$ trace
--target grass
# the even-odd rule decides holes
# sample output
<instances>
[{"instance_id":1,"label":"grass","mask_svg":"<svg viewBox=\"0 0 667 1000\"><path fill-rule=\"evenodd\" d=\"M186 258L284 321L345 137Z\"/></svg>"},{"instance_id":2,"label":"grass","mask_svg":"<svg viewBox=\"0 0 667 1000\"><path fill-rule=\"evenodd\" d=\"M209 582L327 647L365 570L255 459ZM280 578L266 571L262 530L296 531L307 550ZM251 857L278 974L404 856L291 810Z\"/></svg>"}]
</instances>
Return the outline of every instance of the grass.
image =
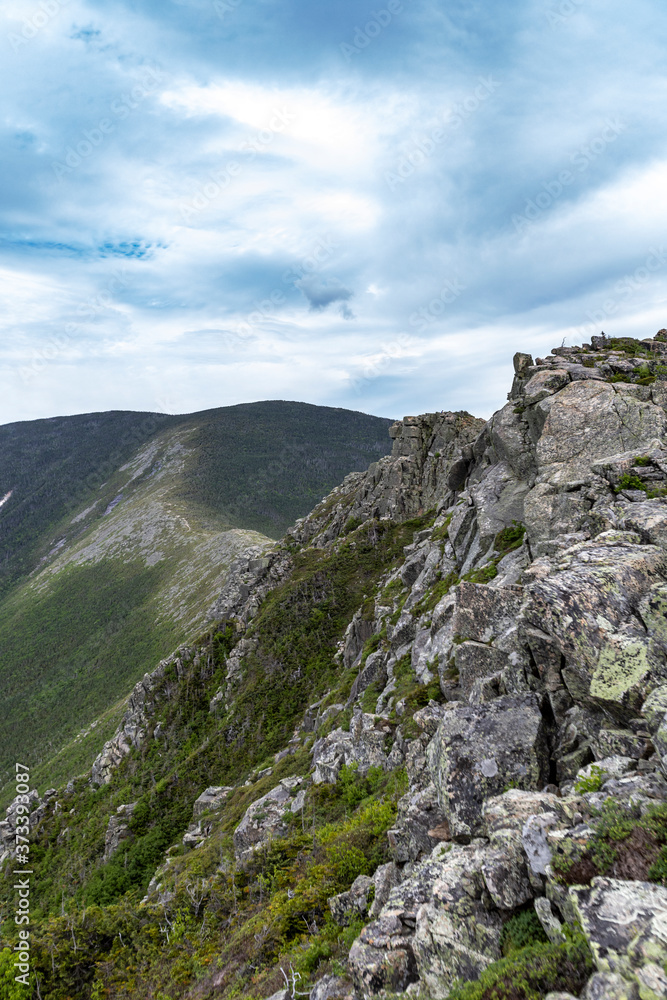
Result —
<instances>
[{"instance_id":1,"label":"grass","mask_svg":"<svg viewBox=\"0 0 667 1000\"><path fill-rule=\"evenodd\" d=\"M150 669L176 645L178 634L168 619L156 624L155 595L164 577L162 568L109 560L92 566L72 567L60 574L45 593L33 592L21 601L9 599L0 608L0 660L3 666L3 697L0 703L0 729L2 736L0 755L0 773L6 782L16 759L27 758L34 766L49 759L79 731L82 721L94 719L129 692L137 677Z\"/></svg>"}]
</instances>

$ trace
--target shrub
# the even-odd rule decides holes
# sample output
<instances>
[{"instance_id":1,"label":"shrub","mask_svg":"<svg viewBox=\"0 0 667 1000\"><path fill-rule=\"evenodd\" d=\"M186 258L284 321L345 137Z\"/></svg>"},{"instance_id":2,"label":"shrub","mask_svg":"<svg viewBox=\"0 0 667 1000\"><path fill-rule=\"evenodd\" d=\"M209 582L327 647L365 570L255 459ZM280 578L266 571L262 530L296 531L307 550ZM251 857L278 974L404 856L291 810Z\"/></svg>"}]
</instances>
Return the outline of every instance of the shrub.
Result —
<instances>
[{"instance_id":1,"label":"shrub","mask_svg":"<svg viewBox=\"0 0 667 1000\"><path fill-rule=\"evenodd\" d=\"M501 530L495 537L494 546L497 551L504 554L517 548L522 544L526 529L525 525L514 520L511 525Z\"/></svg>"},{"instance_id":2,"label":"shrub","mask_svg":"<svg viewBox=\"0 0 667 1000\"><path fill-rule=\"evenodd\" d=\"M590 771L590 777L583 777L576 782L574 787L577 794L582 794L599 791L603 783L604 771L596 765L592 765Z\"/></svg>"},{"instance_id":3,"label":"shrub","mask_svg":"<svg viewBox=\"0 0 667 1000\"><path fill-rule=\"evenodd\" d=\"M637 475L626 473L620 479L615 489L616 494L627 489L641 490L647 493L647 486Z\"/></svg>"},{"instance_id":4,"label":"shrub","mask_svg":"<svg viewBox=\"0 0 667 1000\"><path fill-rule=\"evenodd\" d=\"M486 584L496 577L498 573L497 567L497 563L494 561L478 569L473 570L464 575L463 579L470 582L481 584Z\"/></svg>"},{"instance_id":5,"label":"shrub","mask_svg":"<svg viewBox=\"0 0 667 1000\"><path fill-rule=\"evenodd\" d=\"M502 954L506 956L531 945L547 943L548 939L534 909L530 908L511 917L504 926L501 933L500 942Z\"/></svg>"},{"instance_id":6,"label":"shrub","mask_svg":"<svg viewBox=\"0 0 667 1000\"><path fill-rule=\"evenodd\" d=\"M521 949L487 967L476 982L455 985L448 995L448 1000L539 1000L550 991L567 991L579 996L593 968L593 959L583 934L570 931L568 940L563 945L545 944L535 944Z\"/></svg>"}]
</instances>

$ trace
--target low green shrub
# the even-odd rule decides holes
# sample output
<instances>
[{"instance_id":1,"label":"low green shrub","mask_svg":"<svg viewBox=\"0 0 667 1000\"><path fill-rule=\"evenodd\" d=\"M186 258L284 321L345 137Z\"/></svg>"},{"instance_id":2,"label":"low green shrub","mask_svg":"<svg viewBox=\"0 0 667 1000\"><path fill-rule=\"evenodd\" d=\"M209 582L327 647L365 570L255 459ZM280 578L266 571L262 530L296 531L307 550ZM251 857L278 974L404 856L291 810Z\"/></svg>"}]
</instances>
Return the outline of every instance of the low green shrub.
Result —
<instances>
[{"instance_id":1,"label":"low green shrub","mask_svg":"<svg viewBox=\"0 0 667 1000\"><path fill-rule=\"evenodd\" d=\"M522 543L525 535L526 529L525 525L514 520L511 525L498 532L494 541L494 547L499 552L505 554L519 547Z\"/></svg>"},{"instance_id":2,"label":"low green shrub","mask_svg":"<svg viewBox=\"0 0 667 1000\"><path fill-rule=\"evenodd\" d=\"M590 776L581 778L576 782L574 787L576 792L581 795L587 793L596 792L600 790L603 784L604 772L601 768L596 765L592 765L590 771Z\"/></svg>"},{"instance_id":3,"label":"low green shrub","mask_svg":"<svg viewBox=\"0 0 667 1000\"><path fill-rule=\"evenodd\" d=\"M629 489L640 490L647 492L647 485L635 474L626 473L620 478L615 490L616 493Z\"/></svg>"},{"instance_id":4,"label":"low green shrub","mask_svg":"<svg viewBox=\"0 0 667 1000\"><path fill-rule=\"evenodd\" d=\"M561 991L579 995L593 969L593 959L583 934L570 932L568 941L561 945L540 943L525 947L490 965L481 974L477 981L469 983L457 983L449 993L448 1000L539 1000L550 991Z\"/></svg>"},{"instance_id":5,"label":"low green shrub","mask_svg":"<svg viewBox=\"0 0 667 1000\"><path fill-rule=\"evenodd\" d=\"M503 956L507 956L528 946L547 943L548 939L533 907L512 916L505 924L501 933L500 944Z\"/></svg>"}]
</instances>

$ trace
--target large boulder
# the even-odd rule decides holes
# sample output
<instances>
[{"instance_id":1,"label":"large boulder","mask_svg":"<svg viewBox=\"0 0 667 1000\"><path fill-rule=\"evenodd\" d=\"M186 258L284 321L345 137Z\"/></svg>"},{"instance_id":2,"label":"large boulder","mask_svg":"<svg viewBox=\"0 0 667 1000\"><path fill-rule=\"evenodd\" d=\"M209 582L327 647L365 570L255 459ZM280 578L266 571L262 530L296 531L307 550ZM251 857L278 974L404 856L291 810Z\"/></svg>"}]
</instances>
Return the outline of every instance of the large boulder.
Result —
<instances>
[{"instance_id":1,"label":"large boulder","mask_svg":"<svg viewBox=\"0 0 667 1000\"><path fill-rule=\"evenodd\" d=\"M543 480L558 486L591 479L591 465L594 460L632 450L638 455L642 454L666 433L667 418L664 410L650 402L642 402L615 385L601 381L577 380L530 407L539 412L544 422L535 449L538 466Z\"/></svg>"},{"instance_id":2,"label":"large boulder","mask_svg":"<svg viewBox=\"0 0 667 1000\"><path fill-rule=\"evenodd\" d=\"M296 800L297 790L304 780L300 777L284 778L276 787L250 805L233 835L235 853L238 861L252 854L256 848L276 837L284 836L289 830L284 815L292 811L291 807Z\"/></svg>"},{"instance_id":3,"label":"large boulder","mask_svg":"<svg viewBox=\"0 0 667 1000\"><path fill-rule=\"evenodd\" d=\"M458 671L460 688L465 697L468 699L476 682L500 673L509 664L508 654L499 649L480 642L467 641L456 646L455 659L455 664Z\"/></svg>"},{"instance_id":4,"label":"large boulder","mask_svg":"<svg viewBox=\"0 0 667 1000\"><path fill-rule=\"evenodd\" d=\"M487 643L512 628L516 623L516 619L523 601L523 588L519 587L498 589L492 589L485 585L462 581L457 589L456 596L456 605L453 624L455 632L465 639L473 640L479 643Z\"/></svg>"},{"instance_id":5,"label":"large boulder","mask_svg":"<svg viewBox=\"0 0 667 1000\"><path fill-rule=\"evenodd\" d=\"M492 961L500 957L499 941L502 922L500 916L485 905L486 890L482 867L488 852L478 846L441 845L435 849L429 858L413 867L408 878L392 890L377 919L365 927L349 953L349 970L358 992L365 996L377 994L383 990L402 993L410 983L420 980L434 999L446 996L454 978L473 979Z\"/></svg>"},{"instance_id":6,"label":"large boulder","mask_svg":"<svg viewBox=\"0 0 667 1000\"><path fill-rule=\"evenodd\" d=\"M387 739L392 733L391 727L384 717L356 711L351 721L349 733L340 728L315 742L312 752L314 769L313 782L334 784L343 765L357 765L360 775L365 775L372 766L388 769Z\"/></svg>"},{"instance_id":7,"label":"large boulder","mask_svg":"<svg viewBox=\"0 0 667 1000\"><path fill-rule=\"evenodd\" d=\"M657 546L642 544L639 536L631 532L607 531L590 541L577 544L564 553L556 567L530 585L531 599L525 613L531 624L556 638L568 664L561 674L575 701L589 701L622 716L637 715L648 692L667 674L664 652L644 627L640 612L642 601L667 567L667 553Z\"/></svg>"},{"instance_id":8,"label":"large boulder","mask_svg":"<svg viewBox=\"0 0 667 1000\"><path fill-rule=\"evenodd\" d=\"M193 807L193 817L197 819L207 812L216 811L221 809L229 795L233 790L233 786L209 786L195 801Z\"/></svg>"},{"instance_id":9,"label":"large boulder","mask_svg":"<svg viewBox=\"0 0 667 1000\"><path fill-rule=\"evenodd\" d=\"M133 839L133 834L128 823L138 802L128 804L122 804L117 807L116 813L109 818L105 839L105 848L103 858L104 863L109 861L117 851L122 843Z\"/></svg>"},{"instance_id":10,"label":"large boulder","mask_svg":"<svg viewBox=\"0 0 667 1000\"><path fill-rule=\"evenodd\" d=\"M447 712L428 748L429 767L453 838L464 840L484 833L482 810L485 799L503 792L509 786L530 790L542 787L548 782L549 760L546 725L541 712L538 696L532 694L516 696L505 696L474 706L456 705Z\"/></svg>"},{"instance_id":11,"label":"large boulder","mask_svg":"<svg viewBox=\"0 0 667 1000\"><path fill-rule=\"evenodd\" d=\"M628 881L606 878L594 878L591 887L573 886L570 890L570 895L593 954L598 972L618 975L629 982L637 984L641 1000L656 1000L667 995L667 975L664 970L667 959L667 888L652 883Z\"/></svg>"},{"instance_id":12,"label":"large boulder","mask_svg":"<svg viewBox=\"0 0 667 1000\"><path fill-rule=\"evenodd\" d=\"M413 948L419 976L429 996L436 1000L447 997L454 979L473 980L492 962L500 958L500 936L502 921L499 914L485 905L484 896L486 885L482 873L486 853L475 846L453 847L443 859L442 869L432 887L430 900L418 908Z\"/></svg>"}]
</instances>

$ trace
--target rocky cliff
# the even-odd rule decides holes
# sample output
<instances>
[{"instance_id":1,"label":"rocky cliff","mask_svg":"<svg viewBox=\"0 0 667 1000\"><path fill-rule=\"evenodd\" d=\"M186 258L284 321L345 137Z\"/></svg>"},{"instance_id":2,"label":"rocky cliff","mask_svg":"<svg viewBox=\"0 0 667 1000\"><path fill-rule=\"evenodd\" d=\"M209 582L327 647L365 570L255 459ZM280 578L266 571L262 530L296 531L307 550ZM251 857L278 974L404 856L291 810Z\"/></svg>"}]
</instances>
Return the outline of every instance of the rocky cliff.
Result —
<instances>
[{"instance_id":1,"label":"rocky cliff","mask_svg":"<svg viewBox=\"0 0 667 1000\"><path fill-rule=\"evenodd\" d=\"M121 874L153 840L165 854L140 872L142 902L134 910L137 940L157 926L176 956L161 979L156 958L135 942L132 960L144 979L131 978L120 945L79 946L76 996L361 997L407 993L424 998L667 998L667 400L666 331L643 342L598 338L581 348L558 348L544 360L517 353L509 402L486 423L461 412L407 417L392 427L393 452L363 473L353 473L270 550L244 554L213 610L213 632L196 647L182 649L136 687L121 728L88 774L31 802L36 843L43 856L79 852L67 886L73 904L59 939L64 950L84 901L106 904L131 895L96 890ZM64 997L72 986L42 944L42 997ZM16 804L0 829L7 858L11 855ZM93 831L76 826L80 811L94 807L99 818ZM173 823L160 841L160 812L172 809Z\"/></svg>"}]
</instances>

